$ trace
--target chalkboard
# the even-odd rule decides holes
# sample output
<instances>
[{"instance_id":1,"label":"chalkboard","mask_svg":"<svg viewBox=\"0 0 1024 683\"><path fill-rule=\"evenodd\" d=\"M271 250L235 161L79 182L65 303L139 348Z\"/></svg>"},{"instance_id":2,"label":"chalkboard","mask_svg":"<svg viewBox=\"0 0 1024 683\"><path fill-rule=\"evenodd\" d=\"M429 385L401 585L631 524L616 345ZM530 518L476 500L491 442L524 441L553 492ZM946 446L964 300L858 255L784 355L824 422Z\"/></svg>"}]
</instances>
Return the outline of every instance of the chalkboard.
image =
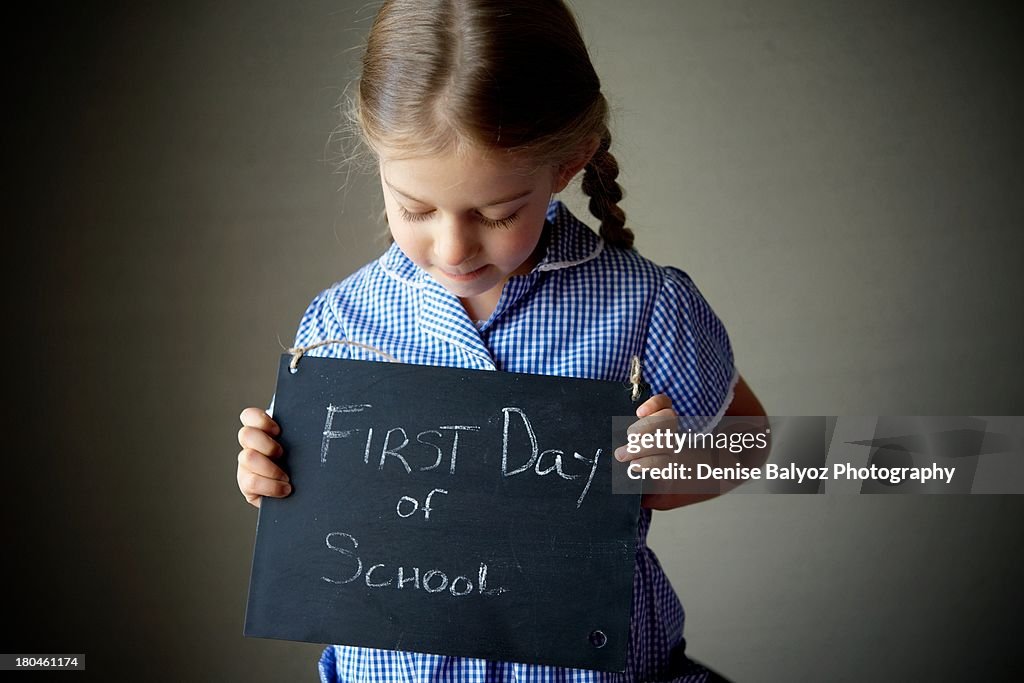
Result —
<instances>
[{"instance_id":1,"label":"chalkboard","mask_svg":"<svg viewBox=\"0 0 1024 683\"><path fill-rule=\"evenodd\" d=\"M293 374L284 355L279 370L274 416L283 430L279 439L286 453L282 463L294 486L291 497L261 501L244 633L248 636L372 647L609 671L625 670L640 497L612 493L613 449L625 442L624 434L613 434L612 417L635 414L629 385L615 382L377 362L304 357Z\"/></svg>"}]
</instances>

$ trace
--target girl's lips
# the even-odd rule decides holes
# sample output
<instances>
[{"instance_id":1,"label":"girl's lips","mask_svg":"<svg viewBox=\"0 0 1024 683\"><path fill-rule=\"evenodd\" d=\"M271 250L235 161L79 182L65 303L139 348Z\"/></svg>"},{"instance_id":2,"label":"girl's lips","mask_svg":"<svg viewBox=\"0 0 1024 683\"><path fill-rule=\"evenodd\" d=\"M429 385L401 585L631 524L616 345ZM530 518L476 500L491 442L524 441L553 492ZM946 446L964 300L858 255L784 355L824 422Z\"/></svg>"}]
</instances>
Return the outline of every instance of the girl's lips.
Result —
<instances>
[{"instance_id":1,"label":"girl's lips","mask_svg":"<svg viewBox=\"0 0 1024 683\"><path fill-rule=\"evenodd\" d=\"M473 280L479 277L488 266L484 265L477 269L466 273L453 273L440 269L443 274L448 278L454 281L464 282Z\"/></svg>"}]
</instances>

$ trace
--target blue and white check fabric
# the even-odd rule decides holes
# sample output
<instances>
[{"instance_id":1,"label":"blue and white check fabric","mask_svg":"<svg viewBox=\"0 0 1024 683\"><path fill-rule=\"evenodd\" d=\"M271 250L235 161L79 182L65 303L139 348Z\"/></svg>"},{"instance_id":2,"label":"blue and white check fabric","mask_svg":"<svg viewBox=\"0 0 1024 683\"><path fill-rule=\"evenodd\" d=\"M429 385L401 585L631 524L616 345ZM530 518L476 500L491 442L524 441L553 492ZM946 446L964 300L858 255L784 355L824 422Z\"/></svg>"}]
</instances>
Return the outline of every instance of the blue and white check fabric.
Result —
<instances>
[{"instance_id":1,"label":"blue and white check fabric","mask_svg":"<svg viewBox=\"0 0 1024 683\"><path fill-rule=\"evenodd\" d=\"M296 347L331 339L355 342L379 349L406 363L622 381L628 381L632 356L642 357L644 379L655 393L667 393L679 415L721 416L730 402L737 377L727 332L690 278L680 269L657 266L634 251L611 247L556 200L549 205L544 235L546 253L530 273L508 280L493 314L485 321L471 321L458 299L393 245L381 257L315 297L299 324ZM342 646L327 646L319 663L321 681L482 682L580 682L675 681L693 683L706 680L707 670L684 658L683 608L653 552L645 545L652 514L644 509L640 517L626 673L611 673ZM308 351L310 355L371 360L381 360L373 351L347 344L331 344Z\"/></svg>"}]
</instances>

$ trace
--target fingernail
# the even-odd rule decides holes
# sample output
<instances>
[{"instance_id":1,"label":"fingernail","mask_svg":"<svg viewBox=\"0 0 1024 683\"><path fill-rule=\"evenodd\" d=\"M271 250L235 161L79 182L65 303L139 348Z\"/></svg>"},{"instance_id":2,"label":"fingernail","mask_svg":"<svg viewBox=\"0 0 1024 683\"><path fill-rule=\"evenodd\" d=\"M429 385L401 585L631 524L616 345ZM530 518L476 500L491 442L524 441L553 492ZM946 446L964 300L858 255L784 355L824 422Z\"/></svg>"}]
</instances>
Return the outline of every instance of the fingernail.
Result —
<instances>
[{"instance_id":1,"label":"fingernail","mask_svg":"<svg viewBox=\"0 0 1024 683\"><path fill-rule=\"evenodd\" d=\"M292 491L292 487L290 484L286 484L284 488L285 494L285 495L289 495Z\"/></svg>"}]
</instances>

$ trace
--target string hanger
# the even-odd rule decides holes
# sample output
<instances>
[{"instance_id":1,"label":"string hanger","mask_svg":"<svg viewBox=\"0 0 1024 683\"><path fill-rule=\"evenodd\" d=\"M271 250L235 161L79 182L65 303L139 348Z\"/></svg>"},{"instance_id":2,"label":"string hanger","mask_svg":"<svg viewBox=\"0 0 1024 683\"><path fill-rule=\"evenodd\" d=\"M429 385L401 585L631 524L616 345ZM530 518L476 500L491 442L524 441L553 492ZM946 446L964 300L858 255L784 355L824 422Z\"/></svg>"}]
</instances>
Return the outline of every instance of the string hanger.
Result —
<instances>
[{"instance_id":1,"label":"string hanger","mask_svg":"<svg viewBox=\"0 0 1024 683\"><path fill-rule=\"evenodd\" d=\"M319 347L331 344L339 344L353 346L378 354L390 362L400 362L398 359L384 351L370 345L348 340L331 339L317 342L304 346L288 347L287 352L293 355L289 365L292 374L297 373L299 360L306 352ZM631 360L629 380L631 387L631 398L634 402L638 400L644 388L642 374L642 363L639 355L634 355Z\"/></svg>"},{"instance_id":2,"label":"string hanger","mask_svg":"<svg viewBox=\"0 0 1024 683\"><path fill-rule=\"evenodd\" d=\"M292 354L292 359L289 365L291 373L296 373L298 369L298 364L303 354L315 348L331 344L338 344L354 346L360 348L373 352L381 356L390 362L401 362L391 355L370 345L348 340L342 340L332 339L313 343L306 346L300 346L288 348L287 352Z\"/></svg>"},{"instance_id":3,"label":"string hanger","mask_svg":"<svg viewBox=\"0 0 1024 683\"><path fill-rule=\"evenodd\" d=\"M639 355L634 355L631 360L631 365L629 381L632 386L631 398L635 403L641 395L643 382L642 377L642 364Z\"/></svg>"}]
</instances>

